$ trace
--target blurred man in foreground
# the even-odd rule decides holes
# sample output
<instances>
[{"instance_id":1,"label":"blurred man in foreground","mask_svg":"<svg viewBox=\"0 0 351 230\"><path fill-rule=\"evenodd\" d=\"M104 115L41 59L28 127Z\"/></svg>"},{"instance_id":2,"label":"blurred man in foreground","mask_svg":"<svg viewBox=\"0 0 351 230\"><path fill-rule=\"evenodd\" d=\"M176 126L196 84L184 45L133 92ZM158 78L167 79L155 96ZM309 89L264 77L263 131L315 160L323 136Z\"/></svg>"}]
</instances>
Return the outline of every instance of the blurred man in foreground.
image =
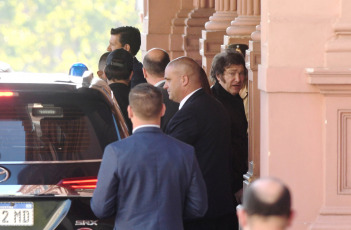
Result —
<instances>
[{"instance_id":1,"label":"blurred man in foreground","mask_svg":"<svg viewBox=\"0 0 351 230\"><path fill-rule=\"evenodd\" d=\"M240 226L245 230L285 230L291 223L293 216L293 212L291 208L291 196L288 188L280 181L274 178L263 178L255 181L246 189L243 198L243 204L238 206L237 210Z\"/></svg>"}]
</instances>

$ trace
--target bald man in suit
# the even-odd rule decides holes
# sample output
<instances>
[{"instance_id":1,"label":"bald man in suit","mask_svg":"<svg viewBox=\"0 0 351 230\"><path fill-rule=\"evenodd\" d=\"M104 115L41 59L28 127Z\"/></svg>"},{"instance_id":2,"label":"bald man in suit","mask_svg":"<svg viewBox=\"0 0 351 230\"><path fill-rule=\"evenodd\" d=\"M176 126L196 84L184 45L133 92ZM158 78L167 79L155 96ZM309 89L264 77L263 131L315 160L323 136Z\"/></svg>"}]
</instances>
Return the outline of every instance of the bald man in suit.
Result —
<instances>
[{"instance_id":1,"label":"bald man in suit","mask_svg":"<svg viewBox=\"0 0 351 230\"><path fill-rule=\"evenodd\" d=\"M180 57L170 62L166 67L165 76L166 82L164 88L168 91L170 99L176 102L180 103L179 110L173 117L168 124L166 129L166 133L193 146L206 184L208 196L208 210L205 216L196 220L188 221L183 222L186 230L208 230L212 229L225 230L239 229L235 211L236 202L233 198L231 184L231 173L232 167L231 162L230 121L229 116L222 104L204 90L203 85L203 72L198 64L192 59L188 57Z\"/></svg>"},{"instance_id":2,"label":"bald man in suit","mask_svg":"<svg viewBox=\"0 0 351 230\"><path fill-rule=\"evenodd\" d=\"M148 51L144 57L143 62L143 70L144 76L147 82L159 88L162 92L163 98L163 102L166 106L166 110L164 115L161 119L161 128L164 132L169 121L178 110L179 104L169 99L169 94L168 96L167 90L163 89L165 82L164 75L166 66L170 61L169 55L165 50L158 48L153 48Z\"/></svg>"}]
</instances>

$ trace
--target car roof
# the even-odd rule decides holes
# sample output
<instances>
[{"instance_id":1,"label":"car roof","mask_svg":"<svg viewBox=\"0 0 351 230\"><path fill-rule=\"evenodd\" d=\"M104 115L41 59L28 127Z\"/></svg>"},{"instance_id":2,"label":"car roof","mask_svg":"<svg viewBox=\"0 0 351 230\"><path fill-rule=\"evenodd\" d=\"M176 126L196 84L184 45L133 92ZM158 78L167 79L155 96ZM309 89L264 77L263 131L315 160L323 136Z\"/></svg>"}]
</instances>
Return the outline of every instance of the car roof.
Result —
<instances>
[{"instance_id":1,"label":"car roof","mask_svg":"<svg viewBox=\"0 0 351 230\"><path fill-rule=\"evenodd\" d=\"M66 82L70 82L74 83L70 80L71 76L67 74L61 73L37 73L17 72L11 72L9 73L0 73L0 83L4 82L7 83L54 83L59 81Z\"/></svg>"},{"instance_id":2,"label":"car roof","mask_svg":"<svg viewBox=\"0 0 351 230\"><path fill-rule=\"evenodd\" d=\"M60 73L37 73L15 72L11 72L9 73L0 73L0 89L16 90L37 91L37 90L44 91L73 91L82 86L83 77L68 76L68 74Z\"/></svg>"}]
</instances>

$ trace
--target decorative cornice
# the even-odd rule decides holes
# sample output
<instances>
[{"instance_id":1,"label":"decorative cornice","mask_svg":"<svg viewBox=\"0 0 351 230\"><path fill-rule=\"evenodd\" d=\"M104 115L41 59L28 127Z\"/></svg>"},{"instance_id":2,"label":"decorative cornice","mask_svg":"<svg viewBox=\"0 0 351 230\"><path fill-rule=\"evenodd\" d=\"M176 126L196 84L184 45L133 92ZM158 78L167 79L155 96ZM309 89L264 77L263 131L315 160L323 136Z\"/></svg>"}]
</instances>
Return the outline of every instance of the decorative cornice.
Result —
<instances>
[{"instance_id":1,"label":"decorative cornice","mask_svg":"<svg viewBox=\"0 0 351 230\"><path fill-rule=\"evenodd\" d=\"M345 206L336 206L334 207L330 206L328 207L322 207L320 210L320 214L328 216L328 215L332 216L339 215L351 215L351 207Z\"/></svg>"},{"instance_id":2,"label":"decorative cornice","mask_svg":"<svg viewBox=\"0 0 351 230\"><path fill-rule=\"evenodd\" d=\"M308 84L314 85L319 88L322 94L351 94L351 68L335 67L333 68L306 68L306 74L308 75L307 80Z\"/></svg>"}]
</instances>

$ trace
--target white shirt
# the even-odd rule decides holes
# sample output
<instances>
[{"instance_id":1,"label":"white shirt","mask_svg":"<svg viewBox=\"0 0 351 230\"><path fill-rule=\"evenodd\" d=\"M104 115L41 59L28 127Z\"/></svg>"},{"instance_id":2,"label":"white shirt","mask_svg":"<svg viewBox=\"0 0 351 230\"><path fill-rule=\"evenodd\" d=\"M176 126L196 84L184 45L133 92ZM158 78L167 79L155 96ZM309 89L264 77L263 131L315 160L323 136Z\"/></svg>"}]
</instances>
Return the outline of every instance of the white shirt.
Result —
<instances>
[{"instance_id":1,"label":"white shirt","mask_svg":"<svg viewBox=\"0 0 351 230\"><path fill-rule=\"evenodd\" d=\"M182 99L179 105L179 110L180 110L188 99L196 92L202 88L199 88L195 90Z\"/></svg>"},{"instance_id":2,"label":"white shirt","mask_svg":"<svg viewBox=\"0 0 351 230\"><path fill-rule=\"evenodd\" d=\"M167 80L162 80L153 85L156 87L160 86L160 85L166 81Z\"/></svg>"},{"instance_id":3,"label":"white shirt","mask_svg":"<svg viewBox=\"0 0 351 230\"><path fill-rule=\"evenodd\" d=\"M153 125L149 124L151 125L141 125L133 129L132 133L133 133L137 130L141 128L148 127L153 127L160 128L160 126L158 125Z\"/></svg>"}]
</instances>

